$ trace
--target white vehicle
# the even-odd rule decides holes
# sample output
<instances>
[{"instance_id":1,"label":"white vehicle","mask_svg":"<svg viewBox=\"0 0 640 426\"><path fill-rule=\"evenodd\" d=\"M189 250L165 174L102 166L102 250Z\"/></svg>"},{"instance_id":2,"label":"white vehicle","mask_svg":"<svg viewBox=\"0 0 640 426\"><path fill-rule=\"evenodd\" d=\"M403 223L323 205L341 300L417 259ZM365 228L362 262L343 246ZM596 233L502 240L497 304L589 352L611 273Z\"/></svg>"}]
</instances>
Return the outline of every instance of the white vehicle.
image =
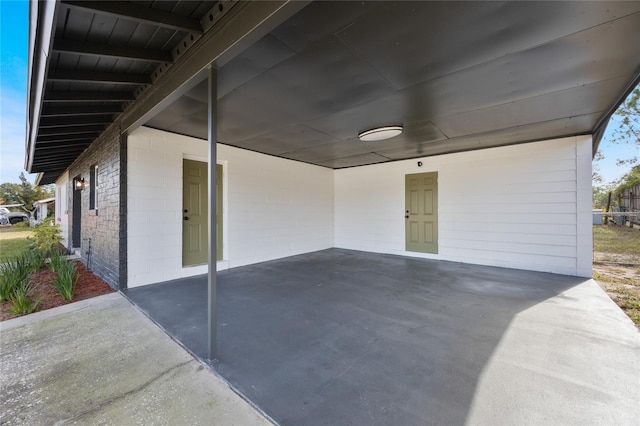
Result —
<instances>
[{"instance_id":1,"label":"white vehicle","mask_svg":"<svg viewBox=\"0 0 640 426\"><path fill-rule=\"evenodd\" d=\"M0 209L0 224L5 224L9 223L13 225L17 223L25 221L29 222L29 217L26 213L16 212L12 212L8 210L7 206L2 206ZM21 206L19 205L11 205L10 207Z\"/></svg>"}]
</instances>

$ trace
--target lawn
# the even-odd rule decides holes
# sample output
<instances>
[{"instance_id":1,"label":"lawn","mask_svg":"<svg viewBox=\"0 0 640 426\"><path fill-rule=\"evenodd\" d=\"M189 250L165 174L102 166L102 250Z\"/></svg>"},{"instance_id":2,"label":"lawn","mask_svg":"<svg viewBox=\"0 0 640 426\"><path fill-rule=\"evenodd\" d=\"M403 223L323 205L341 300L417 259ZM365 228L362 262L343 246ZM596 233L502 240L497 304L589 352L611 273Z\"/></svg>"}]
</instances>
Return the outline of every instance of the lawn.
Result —
<instances>
[{"instance_id":1,"label":"lawn","mask_svg":"<svg viewBox=\"0 0 640 426\"><path fill-rule=\"evenodd\" d=\"M608 294L623 310L640 329L640 230L617 226L595 225L593 229L594 254L593 277Z\"/></svg>"},{"instance_id":2,"label":"lawn","mask_svg":"<svg viewBox=\"0 0 640 426\"><path fill-rule=\"evenodd\" d=\"M23 228L11 227L2 227L0 230L0 259L4 260L7 259L13 259L23 252L28 249L31 243L27 238L33 235L31 230Z\"/></svg>"},{"instance_id":3,"label":"lawn","mask_svg":"<svg viewBox=\"0 0 640 426\"><path fill-rule=\"evenodd\" d=\"M593 227L594 241L594 253L600 253L621 254L625 255L636 256L640 260L640 230L619 226L597 225Z\"/></svg>"}]
</instances>

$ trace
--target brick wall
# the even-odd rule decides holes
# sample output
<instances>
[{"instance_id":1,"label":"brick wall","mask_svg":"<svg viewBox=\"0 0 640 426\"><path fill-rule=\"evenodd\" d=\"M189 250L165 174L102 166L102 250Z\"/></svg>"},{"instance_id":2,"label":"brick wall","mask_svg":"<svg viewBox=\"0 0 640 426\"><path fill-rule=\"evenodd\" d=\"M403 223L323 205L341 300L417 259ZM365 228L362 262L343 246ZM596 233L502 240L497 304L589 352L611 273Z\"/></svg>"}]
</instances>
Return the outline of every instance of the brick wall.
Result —
<instances>
[{"instance_id":1,"label":"brick wall","mask_svg":"<svg viewBox=\"0 0 640 426\"><path fill-rule=\"evenodd\" d=\"M126 139L121 139L119 132L111 132L103 135L90 146L69 168L69 211L72 211L73 195L72 184L73 178L79 175L85 179L85 188L81 193L81 259L94 273L115 289L126 287L126 272L120 275L122 252L126 252L126 236L121 234L120 223L121 215L126 215L126 207L121 204L121 189L122 175L121 152L126 152ZM90 210L90 170L91 166L97 166L97 209ZM71 236L73 232L73 220L70 214L70 221L68 241L71 241Z\"/></svg>"}]
</instances>

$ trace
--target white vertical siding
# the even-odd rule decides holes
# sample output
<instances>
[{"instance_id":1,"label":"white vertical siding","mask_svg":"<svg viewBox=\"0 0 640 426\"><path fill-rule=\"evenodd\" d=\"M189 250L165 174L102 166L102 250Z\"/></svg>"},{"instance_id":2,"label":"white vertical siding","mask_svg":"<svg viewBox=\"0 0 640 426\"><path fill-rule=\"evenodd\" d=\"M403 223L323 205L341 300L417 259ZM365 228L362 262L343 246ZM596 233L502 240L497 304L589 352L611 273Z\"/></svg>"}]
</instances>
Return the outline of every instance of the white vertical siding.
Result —
<instances>
[{"instance_id":1,"label":"white vertical siding","mask_svg":"<svg viewBox=\"0 0 640 426\"><path fill-rule=\"evenodd\" d=\"M222 145L218 145L218 163L223 165L223 247L223 261L219 263L218 268L234 267L333 247L333 170L268 156ZM201 140L141 127L128 137L128 286L133 287L207 272L205 266L182 268L182 158L207 161L207 143Z\"/></svg>"},{"instance_id":2,"label":"white vertical siding","mask_svg":"<svg viewBox=\"0 0 640 426\"><path fill-rule=\"evenodd\" d=\"M590 219L591 137L573 137L562 139L367 166L334 171L335 187L334 240L337 247L463 262L584 276L591 276L591 225L586 223ZM405 174L438 171L439 209L439 254L424 254L405 251L404 178ZM422 161L423 167L417 167L417 161Z\"/></svg>"},{"instance_id":3,"label":"white vertical siding","mask_svg":"<svg viewBox=\"0 0 640 426\"><path fill-rule=\"evenodd\" d=\"M68 192L69 184L69 180L68 171L65 171L58 179L55 183L55 223L59 225L61 229L63 238L62 243L65 247L70 248L69 233L70 229L69 228L69 196Z\"/></svg>"}]
</instances>

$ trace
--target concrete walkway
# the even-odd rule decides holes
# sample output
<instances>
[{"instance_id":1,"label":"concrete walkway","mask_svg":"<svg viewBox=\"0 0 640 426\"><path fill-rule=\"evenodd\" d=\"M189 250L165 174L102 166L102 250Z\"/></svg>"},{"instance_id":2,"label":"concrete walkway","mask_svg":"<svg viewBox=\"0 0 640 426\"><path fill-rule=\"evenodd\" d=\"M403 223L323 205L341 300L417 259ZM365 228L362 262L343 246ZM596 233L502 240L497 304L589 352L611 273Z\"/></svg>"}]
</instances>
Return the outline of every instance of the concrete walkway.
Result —
<instances>
[{"instance_id":1,"label":"concrete walkway","mask_svg":"<svg viewBox=\"0 0 640 426\"><path fill-rule=\"evenodd\" d=\"M178 345L119 294L114 293L0 323L0 379L0 425L79 424L101 424L124 425L134 424L177 425L219 424L230 425L261 425L270 423L209 370Z\"/></svg>"}]
</instances>

